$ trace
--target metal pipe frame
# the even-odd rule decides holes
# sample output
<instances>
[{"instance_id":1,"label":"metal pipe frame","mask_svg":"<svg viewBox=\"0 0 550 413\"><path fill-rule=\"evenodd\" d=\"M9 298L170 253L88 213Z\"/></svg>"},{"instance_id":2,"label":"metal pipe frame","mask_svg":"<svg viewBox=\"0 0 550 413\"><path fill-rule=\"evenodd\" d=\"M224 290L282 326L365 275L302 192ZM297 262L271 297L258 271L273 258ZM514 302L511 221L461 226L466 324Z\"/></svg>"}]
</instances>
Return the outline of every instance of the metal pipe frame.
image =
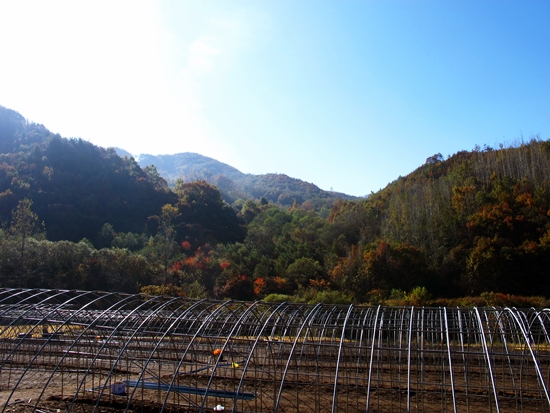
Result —
<instances>
[{"instance_id":1,"label":"metal pipe frame","mask_svg":"<svg viewBox=\"0 0 550 413\"><path fill-rule=\"evenodd\" d=\"M118 411L207 412L211 411L256 412L550 412L550 309L397 307L220 301L85 291L0 289L0 406L2 412L11 411L16 404L21 411L113 412Z\"/></svg>"}]
</instances>

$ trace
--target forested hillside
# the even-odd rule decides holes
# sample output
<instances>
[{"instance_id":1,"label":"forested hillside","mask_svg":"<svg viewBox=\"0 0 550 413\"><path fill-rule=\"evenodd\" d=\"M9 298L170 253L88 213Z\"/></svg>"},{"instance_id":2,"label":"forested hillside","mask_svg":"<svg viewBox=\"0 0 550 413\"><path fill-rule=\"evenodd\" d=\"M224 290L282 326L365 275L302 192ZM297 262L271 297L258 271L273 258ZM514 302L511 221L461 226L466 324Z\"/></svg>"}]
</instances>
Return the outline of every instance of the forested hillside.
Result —
<instances>
[{"instance_id":1,"label":"forested hillside","mask_svg":"<svg viewBox=\"0 0 550 413\"><path fill-rule=\"evenodd\" d=\"M142 231L149 216L158 214L162 205L172 202L175 198L163 181L141 169L133 159L121 158L112 150L100 148L80 139L65 139L51 133L41 125L26 122L20 114L0 107L0 143L2 150L0 157L0 213L4 221L21 198L27 198L33 201L33 209L46 224L49 239L77 241L86 238L93 240L105 223L112 223L117 230L127 232Z\"/></svg>"},{"instance_id":2,"label":"forested hillside","mask_svg":"<svg viewBox=\"0 0 550 413\"><path fill-rule=\"evenodd\" d=\"M439 153L427 159L426 163L408 176L397 180L382 191L357 204L343 203L332 211L330 221L347 228L346 237L359 246L363 254L350 255L339 263L343 272L337 272L341 282L348 283L363 291L374 288L387 288L390 274L401 273L400 288L407 289L416 284L424 284L443 294L478 294L485 291L496 291L521 294L550 294L550 282L548 278L550 227L550 142L533 139L528 143L522 142L508 148L478 148L470 152L459 152L445 161ZM354 265L359 265L364 269L356 273L347 271Z\"/></svg>"},{"instance_id":3,"label":"forested hillside","mask_svg":"<svg viewBox=\"0 0 550 413\"><path fill-rule=\"evenodd\" d=\"M339 199L326 215L315 211L308 200L294 198L290 206L282 207L266 198L265 191L240 201L237 208L229 206L215 186L203 180L189 182L177 181L171 190L154 166L142 168L131 158L119 158L113 150L102 149L83 141L63 138L23 119L19 114L0 107L0 219L0 286L103 289L133 292L140 291L201 297L339 302L426 304L430 296L451 298L471 295L484 297L480 304L512 303L532 306L532 302L510 299L515 295L550 296L550 142L537 138L496 149L486 147L457 153L445 159L439 154L429 157L418 169L359 201Z\"/></svg>"},{"instance_id":4,"label":"forested hillside","mask_svg":"<svg viewBox=\"0 0 550 413\"><path fill-rule=\"evenodd\" d=\"M205 182L180 183L173 191L152 167L142 169L132 158L121 158L111 149L101 148L80 139L66 139L50 132L41 125L28 122L16 112L0 106L0 221L2 225L0 257L0 285L32 285L46 287L120 289L126 291L137 291L140 284L163 281L170 261L180 250L182 241L187 248L208 244L215 246L219 242L235 242L243 239L245 231L244 224L233 209L224 203L218 190Z\"/></svg>"}]
</instances>

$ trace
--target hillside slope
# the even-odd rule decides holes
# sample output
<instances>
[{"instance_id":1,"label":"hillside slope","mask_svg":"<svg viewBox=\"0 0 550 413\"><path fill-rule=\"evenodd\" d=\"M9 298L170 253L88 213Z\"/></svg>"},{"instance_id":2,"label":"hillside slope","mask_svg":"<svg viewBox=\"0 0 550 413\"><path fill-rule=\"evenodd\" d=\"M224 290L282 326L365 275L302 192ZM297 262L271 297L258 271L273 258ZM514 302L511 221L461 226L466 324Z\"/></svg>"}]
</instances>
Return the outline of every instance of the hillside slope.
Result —
<instances>
[{"instance_id":1,"label":"hillside slope","mask_svg":"<svg viewBox=\"0 0 550 413\"><path fill-rule=\"evenodd\" d=\"M410 289L416 284L429 286L430 290L448 294L456 293L471 294L493 291L521 294L550 294L550 284L547 277L550 266L550 142L535 137L528 142L519 142L513 146L496 149L488 147L459 152L445 160L440 154L429 157L426 163L405 177L401 177L382 190L359 203L340 203L333 210L329 219L351 243L365 247L368 252L361 258L376 263L361 270L359 280L365 281L363 291L380 287ZM432 274L429 278L422 264L430 267ZM412 257L416 254L416 264L412 264Z\"/></svg>"},{"instance_id":2,"label":"hillside slope","mask_svg":"<svg viewBox=\"0 0 550 413\"><path fill-rule=\"evenodd\" d=\"M112 223L117 231L142 233L148 217L159 214L162 205L175 201L175 196L166 185L145 171L131 158L120 158L114 150L101 148L80 139L66 139L50 132L44 126L27 122L20 114L0 106L0 222L8 221L12 210L22 198L33 200L33 209L45 223L48 239L77 241L86 238L93 240L105 223Z\"/></svg>"}]
</instances>

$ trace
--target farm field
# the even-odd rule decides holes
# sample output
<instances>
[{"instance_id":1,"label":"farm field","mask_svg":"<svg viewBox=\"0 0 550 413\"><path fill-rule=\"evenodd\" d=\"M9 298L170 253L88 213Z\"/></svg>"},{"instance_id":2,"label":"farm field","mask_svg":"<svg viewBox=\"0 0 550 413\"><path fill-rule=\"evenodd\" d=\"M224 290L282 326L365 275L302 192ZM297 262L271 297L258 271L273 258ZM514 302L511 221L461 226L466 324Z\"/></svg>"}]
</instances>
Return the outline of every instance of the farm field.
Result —
<instances>
[{"instance_id":1,"label":"farm field","mask_svg":"<svg viewBox=\"0 0 550 413\"><path fill-rule=\"evenodd\" d=\"M550 373L549 311L488 308L459 309L451 308L335 306L280 303L218 301L79 291L0 289L0 404L2 411L19 412L95 411L102 412L189 412L210 411L269 412L550 412L548 389Z\"/></svg>"}]
</instances>

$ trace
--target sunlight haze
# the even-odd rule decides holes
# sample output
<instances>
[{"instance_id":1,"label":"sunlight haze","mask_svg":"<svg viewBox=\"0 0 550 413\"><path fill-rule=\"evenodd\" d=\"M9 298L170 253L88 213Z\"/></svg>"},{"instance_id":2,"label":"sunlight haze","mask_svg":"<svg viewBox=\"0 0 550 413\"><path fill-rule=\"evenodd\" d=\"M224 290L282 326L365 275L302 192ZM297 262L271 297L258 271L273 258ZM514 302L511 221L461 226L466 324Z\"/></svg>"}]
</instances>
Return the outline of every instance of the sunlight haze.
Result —
<instances>
[{"instance_id":1,"label":"sunlight haze","mask_svg":"<svg viewBox=\"0 0 550 413\"><path fill-rule=\"evenodd\" d=\"M446 156L476 146L505 144L539 135L541 139L550 139L550 2L546 1L235 1L0 1L0 104L65 137L78 137L103 147L117 146L135 155L195 152L222 161L248 174L283 173L315 184L321 188L361 196L385 187L388 183L413 171L436 152Z\"/></svg>"}]
</instances>

